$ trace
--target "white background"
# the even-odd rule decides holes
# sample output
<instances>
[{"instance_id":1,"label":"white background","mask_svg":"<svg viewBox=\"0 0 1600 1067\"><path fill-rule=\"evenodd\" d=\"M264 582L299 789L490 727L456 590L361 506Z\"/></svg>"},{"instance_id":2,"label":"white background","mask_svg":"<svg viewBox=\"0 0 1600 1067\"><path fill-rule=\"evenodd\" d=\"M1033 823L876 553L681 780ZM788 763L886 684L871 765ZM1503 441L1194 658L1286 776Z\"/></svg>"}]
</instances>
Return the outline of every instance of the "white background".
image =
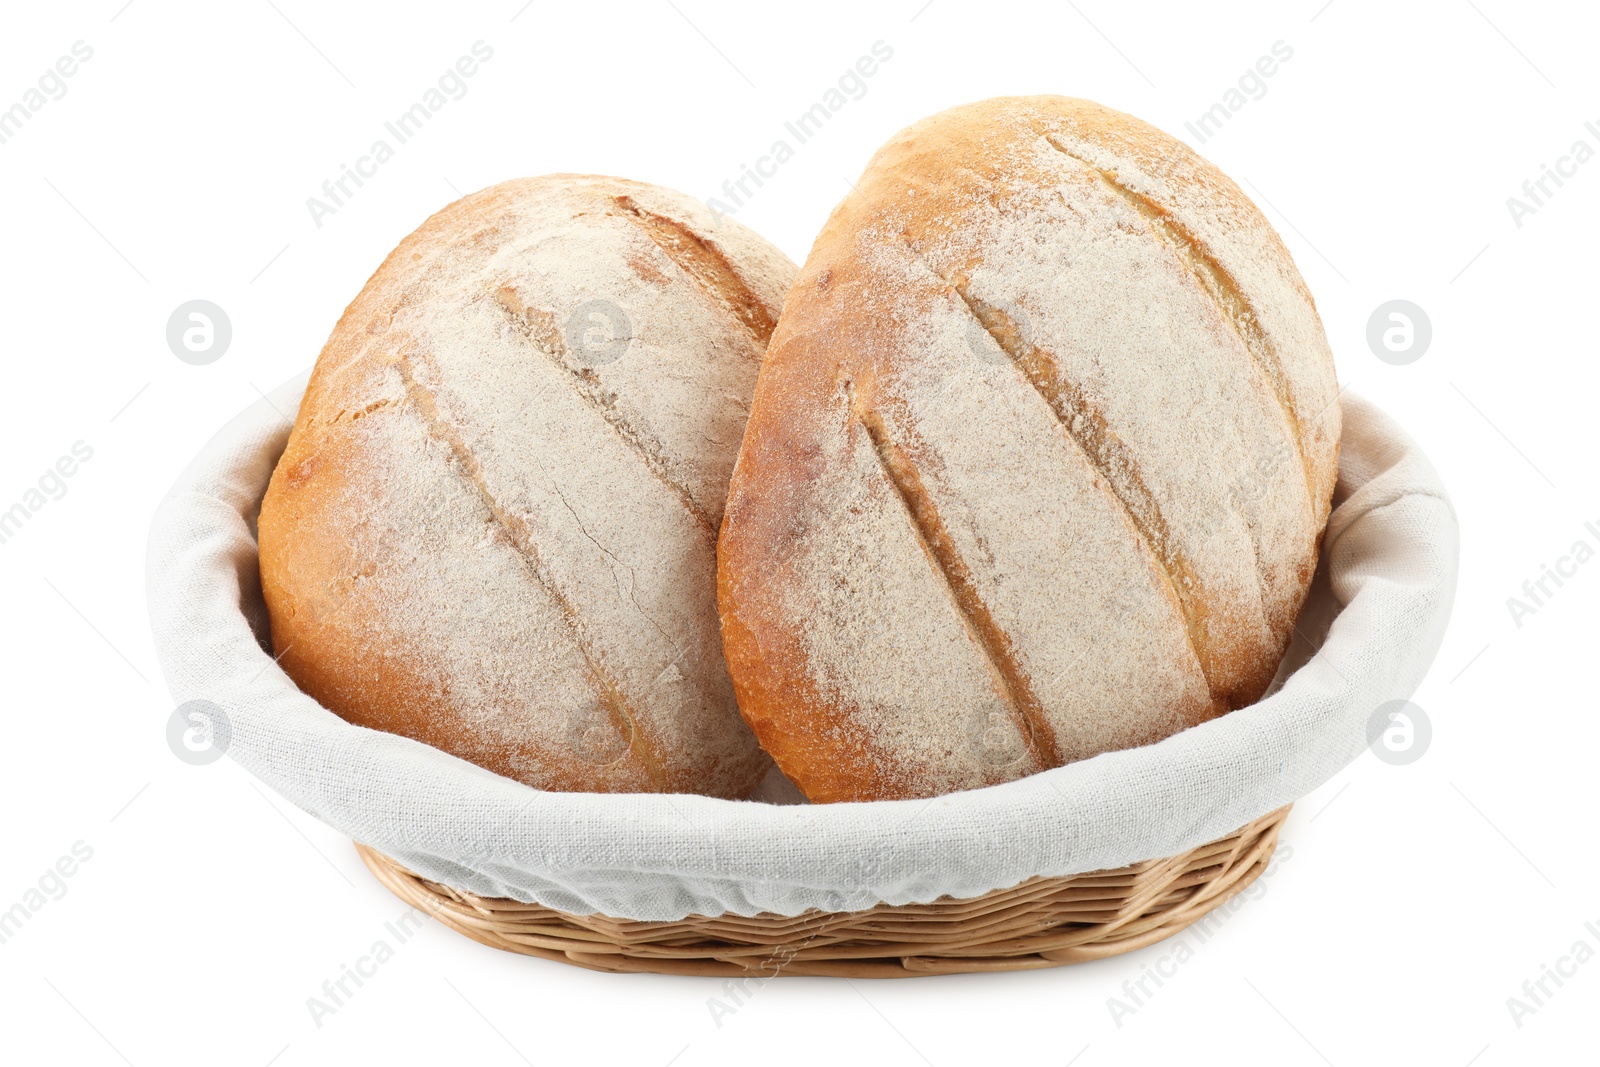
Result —
<instances>
[{"instance_id":1,"label":"white background","mask_svg":"<svg viewBox=\"0 0 1600 1067\"><path fill-rule=\"evenodd\" d=\"M1599 17L1584 6L1474 0L1189 4L748 3L678 0L615 6L515 0L430 6L108 1L7 6L0 38L0 108L11 106L79 39L94 55L0 152L5 326L0 511L81 439L94 455L0 552L5 705L0 911L19 901L77 841L93 854L0 950L0 1053L7 1061L98 1064L529 1063L1044 1063L1495 1064L1593 1062L1600 959L1585 964L1518 1026L1506 1003L1581 940L1600 952L1600 868L1594 848L1600 559L1584 566L1518 627L1506 603L1581 538L1600 549L1594 408L1600 159L1586 165L1518 228L1505 201L1582 138L1600 150ZM262 788L229 760L198 768L176 760L163 737L170 710L144 618L143 547L153 504L221 422L312 361L340 312L393 244L461 191L549 170L615 173L713 197L880 39L894 57L738 214L797 260L878 143L919 116L990 95L1047 92L1093 97L1200 145L1186 128L1280 39L1294 55L1201 151L1243 184L1283 235L1317 298L1344 382L1392 411L1426 447L1453 491L1464 529L1464 566L1453 622L1434 671L1416 696L1436 732L1423 759L1399 768L1367 755L1296 807L1283 838L1292 849L1256 897L1134 1012L1115 1020L1107 1002L1174 946L1057 970L881 983L800 978L768 984L717 1026L706 1004L721 985L689 978L609 976L494 952L430 923L320 1028L306 1006L404 910L362 869L349 843ZM481 38L495 55L427 127L319 229L305 204ZM232 317L232 347L209 367L180 363L164 341L168 314L191 298L214 300ZM1391 298L1414 300L1432 318L1432 346L1406 367L1380 362L1365 342L1368 315Z\"/></svg>"}]
</instances>

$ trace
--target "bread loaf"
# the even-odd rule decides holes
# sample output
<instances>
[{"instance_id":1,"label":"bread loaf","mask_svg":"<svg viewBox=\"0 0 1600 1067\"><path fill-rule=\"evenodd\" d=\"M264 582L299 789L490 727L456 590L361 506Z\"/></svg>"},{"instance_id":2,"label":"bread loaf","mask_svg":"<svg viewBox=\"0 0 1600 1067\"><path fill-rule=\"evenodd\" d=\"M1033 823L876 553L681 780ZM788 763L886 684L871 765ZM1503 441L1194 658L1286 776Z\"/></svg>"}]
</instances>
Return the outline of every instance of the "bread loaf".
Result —
<instances>
[{"instance_id":1,"label":"bread loaf","mask_svg":"<svg viewBox=\"0 0 1600 1067\"><path fill-rule=\"evenodd\" d=\"M1312 577L1335 480L1340 419L1332 358L1311 296L1276 233L1235 184L1177 140L1131 117L1079 99L1035 97L988 100L922 120L887 142L828 221L789 295L766 359L732 483L719 546L719 593L727 658L744 715L781 768L812 801L919 797L1001 782L1110 750L1148 743L1259 698L1273 677Z\"/></svg>"},{"instance_id":2,"label":"bread loaf","mask_svg":"<svg viewBox=\"0 0 1600 1067\"><path fill-rule=\"evenodd\" d=\"M303 690L352 723L411 737L538 788L554 790L700 792L726 797L746 796L772 765L739 717L721 653L715 605L715 538L759 365L794 267L772 246L730 219L715 226L703 205L670 190L613 178L557 175L496 185L452 204L399 244L348 309L323 350L259 516L261 576L280 664Z\"/></svg>"}]
</instances>

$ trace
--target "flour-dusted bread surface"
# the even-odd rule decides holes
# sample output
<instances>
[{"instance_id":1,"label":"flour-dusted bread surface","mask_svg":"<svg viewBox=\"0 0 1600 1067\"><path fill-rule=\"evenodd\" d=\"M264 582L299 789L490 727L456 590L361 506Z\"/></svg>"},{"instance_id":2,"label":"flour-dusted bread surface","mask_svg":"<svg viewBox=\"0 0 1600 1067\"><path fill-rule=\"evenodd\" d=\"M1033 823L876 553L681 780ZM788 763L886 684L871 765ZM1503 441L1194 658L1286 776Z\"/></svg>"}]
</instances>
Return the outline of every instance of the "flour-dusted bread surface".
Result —
<instances>
[{"instance_id":1,"label":"flour-dusted bread surface","mask_svg":"<svg viewBox=\"0 0 1600 1067\"><path fill-rule=\"evenodd\" d=\"M744 715L784 772L814 801L917 797L996 783L1106 751L1148 743L1259 698L1276 672L1315 567L1336 473L1340 417L1332 357L1311 297L1278 236L1237 185L1181 143L1140 121L1084 100L1003 98L947 111L908 128L883 147L823 230L788 297L763 370L730 492L719 548L719 591L727 656Z\"/></svg>"},{"instance_id":2,"label":"flour-dusted bread surface","mask_svg":"<svg viewBox=\"0 0 1600 1067\"><path fill-rule=\"evenodd\" d=\"M723 659L715 605L715 538L761 359L795 267L755 233L670 190L613 178L557 175L500 184L451 204L401 243L348 308L320 357L287 447L263 503L259 527L263 583L279 662L302 689L351 722L412 737L540 789L585 791L664 791L745 797L772 766L739 716Z\"/></svg>"}]
</instances>

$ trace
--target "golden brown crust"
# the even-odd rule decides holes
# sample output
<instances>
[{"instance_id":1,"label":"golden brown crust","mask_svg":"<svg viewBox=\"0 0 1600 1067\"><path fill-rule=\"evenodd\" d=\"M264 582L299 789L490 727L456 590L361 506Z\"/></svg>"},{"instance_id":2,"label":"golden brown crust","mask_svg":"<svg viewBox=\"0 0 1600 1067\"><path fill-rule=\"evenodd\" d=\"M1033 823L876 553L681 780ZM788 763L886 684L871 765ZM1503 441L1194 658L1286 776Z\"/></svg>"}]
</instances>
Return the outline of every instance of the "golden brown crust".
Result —
<instances>
[{"instance_id":1,"label":"golden brown crust","mask_svg":"<svg viewBox=\"0 0 1600 1067\"><path fill-rule=\"evenodd\" d=\"M1148 742L1259 698L1273 677L1312 575L1337 469L1338 415L1331 360L1310 296L1276 234L1236 185L1177 141L1137 120L1085 101L1039 96L986 101L920 121L885 144L823 229L787 298L761 374L721 529L718 586L725 650L743 714L780 767L814 802L923 796L1002 781L1109 749ZM974 757L968 705L992 699L1001 712L979 714L980 726L1015 734L1003 757ZM1136 373L1114 347L1132 322L1161 356ZM1047 566L1044 543L1102 561L1069 583ZM1034 489L1008 471L1018 449L1049 441ZM1195 399L1192 412L1132 396L1145 381ZM962 365L961 321L992 366ZM919 545L882 576L883 540ZM912 627L888 620L918 596ZM1059 513L1070 490L1073 510L1096 509L1093 521ZM959 670L912 648L944 648ZM1122 307L1154 295L1171 310ZM1080 660L1061 653L1069 638L1085 646ZM1086 235L1078 246L1059 243L1075 225ZM1057 626L1027 620L1074 616Z\"/></svg>"},{"instance_id":2,"label":"golden brown crust","mask_svg":"<svg viewBox=\"0 0 1600 1067\"><path fill-rule=\"evenodd\" d=\"M504 183L448 206L400 243L347 308L317 363L259 520L261 574L278 662L306 693L353 723L417 739L537 788L580 791L674 791L746 797L771 765L737 715L723 661L711 592L715 532L756 369L793 265L753 233L668 190L620 179L556 175ZM623 357L590 358L582 314L594 303L632 324Z\"/></svg>"}]
</instances>

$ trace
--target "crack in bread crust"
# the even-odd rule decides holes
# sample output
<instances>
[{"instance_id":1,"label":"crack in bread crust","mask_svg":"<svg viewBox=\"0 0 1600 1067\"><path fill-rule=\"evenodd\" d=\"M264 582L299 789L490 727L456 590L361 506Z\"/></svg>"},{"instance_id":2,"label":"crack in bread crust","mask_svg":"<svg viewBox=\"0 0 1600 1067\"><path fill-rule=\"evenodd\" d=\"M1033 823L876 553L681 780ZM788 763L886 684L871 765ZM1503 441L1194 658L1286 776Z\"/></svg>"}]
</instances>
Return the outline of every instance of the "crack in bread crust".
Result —
<instances>
[{"instance_id":1,"label":"crack in bread crust","mask_svg":"<svg viewBox=\"0 0 1600 1067\"><path fill-rule=\"evenodd\" d=\"M1062 762L1054 732L1007 635L982 600L968 568L912 461L890 437L879 410L860 400L849 382L845 385L853 419L865 432L879 467L904 508L925 553L942 578L972 643L984 654L1012 712L1026 749L1039 770L1059 766Z\"/></svg>"},{"instance_id":2,"label":"crack in bread crust","mask_svg":"<svg viewBox=\"0 0 1600 1067\"><path fill-rule=\"evenodd\" d=\"M618 195L611 199L623 216L631 220L660 248L662 252L709 294L732 311L737 320L750 331L763 353L776 326L776 317L736 271L727 257L708 240L677 220L651 212L639 206L629 195Z\"/></svg>"},{"instance_id":3,"label":"crack in bread crust","mask_svg":"<svg viewBox=\"0 0 1600 1067\"><path fill-rule=\"evenodd\" d=\"M1281 358L1267 337L1252 306L1231 273L1173 213L1149 197L1124 185L1115 172L1105 170L1069 150L1048 134L1044 140L1065 158L1075 161L1108 190L1131 207L1172 250L1236 334L1257 372L1264 378L1288 425L1290 440L1300 462L1311 516L1317 516L1315 479L1305 447L1301 420L1292 400Z\"/></svg>"},{"instance_id":4,"label":"crack in bread crust","mask_svg":"<svg viewBox=\"0 0 1600 1067\"><path fill-rule=\"evenodd\" d=\"M656 479L671 492L702 533L715 544L718 522L693 497L686 486L680 484L670 476L658 442L648 440L629 424L601 388L597 375L590 368L576 369L569 360L564 338L550 313L523 303L513 286L501 285L492 294L495 303L505 314L516 333L527 341L556 368L562 372L574 391L637 456Z\"/></svg>"},{"instance_id":5,"label":"crack in bread crust","mask_svg":"<svg viewBox=\"0 0 1600 1067\"><path fill-rule=\"evenodd\" d=\"M406 394L424 424L425 432L446 447L453 462L449 464L481 501L533 580L554 599L580 654L593 679L613 727L640 764L652 786L660 791L667 783L659 761L619 685L593 653L586 640L572 604L559 588L544 575L537 548L523 520L505 510L490 492L484 479L482 465L457 430L442 416L434 394L416 378L411 354L403 353L394 364Z\"/></svg>"}]
</instances>

